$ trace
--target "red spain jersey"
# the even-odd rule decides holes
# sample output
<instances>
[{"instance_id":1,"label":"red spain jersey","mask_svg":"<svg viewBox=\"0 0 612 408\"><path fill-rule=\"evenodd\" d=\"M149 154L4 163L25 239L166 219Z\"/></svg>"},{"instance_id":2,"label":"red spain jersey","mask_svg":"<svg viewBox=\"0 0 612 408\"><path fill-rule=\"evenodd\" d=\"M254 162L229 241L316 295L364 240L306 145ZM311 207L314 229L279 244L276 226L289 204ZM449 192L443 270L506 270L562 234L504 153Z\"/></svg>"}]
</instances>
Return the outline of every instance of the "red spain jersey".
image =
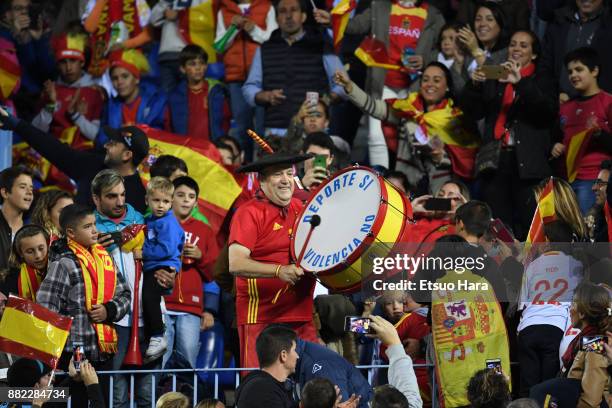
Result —
<instances>
[{"instance_id":1,"label":"red spain jersey","mask_svg":"<svg viewBox=\"0 0 612 408\"><path fill-rule=\"evenodd\" d=\"M239 207L231 222L228 245L236 243L248 248L251 252L250 256L253 260L264 263L288 265L291 261L289 249L290 237L294 223L302 207L302 203L294 197L286 208L280 208L264 198L255 198ZM279 322L299 322L312 320L313 304L314 278L308 274L292 287L277 278L236 278L237 325Z\"/></svg>"}]
</instances>

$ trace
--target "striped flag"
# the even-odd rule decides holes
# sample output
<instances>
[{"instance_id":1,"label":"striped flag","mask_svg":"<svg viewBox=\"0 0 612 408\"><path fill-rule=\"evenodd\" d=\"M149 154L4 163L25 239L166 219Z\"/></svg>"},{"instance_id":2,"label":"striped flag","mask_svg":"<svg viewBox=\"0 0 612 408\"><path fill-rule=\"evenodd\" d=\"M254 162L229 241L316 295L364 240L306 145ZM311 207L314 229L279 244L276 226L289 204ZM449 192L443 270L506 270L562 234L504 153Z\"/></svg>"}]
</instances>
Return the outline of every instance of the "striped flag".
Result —
<instances>
[{"instance_id":1,"label":"striped flag","mask_svg":"<svg viewBox=\"0 0 612 408\"><path fill-rule=\"evenodd\" d=\"M12 42L6 39L0 37L0 101L8 99L12 94L18 90L20 83L21 72L19 62L16 54L16 50Z\"/></svg>"},{"instance_id":2,"label":"striped flag","mask_svg":"<svg viewBox=\"0 0 612 408\"><path fill-rule=\"evenodd\" d=\"M208 64L217 62L217 53L213 47L216 31L216 16L212 0L204 0L201 4L184 9L179 11L178 20L178 25L179 31L186 43L198 45L204 49L208 56Z\"/></svg>"},{"instance_id":3,"label":"striped flag","mask_svg":"<svg viewBox=\"0 0 612 408\"><path fill-rule=\"evenodd\" d=\"M352 11L356 8L357 4L356 0L341 0L331 11L331 22L333 37L333 41L335 52L338 53L340 48L341 43Z\"/></svg>"},{"instance_id":4,"label":"striped flag","mask_svg":"<svg viewBox=\"0 0 612 408\"><path fill-rule=\"evenodd\" d=\"M367 36L361 43L354 53L360 61L361 60L367 67L376 67L394 70L398 70L402 67L390 63L388 53L385 45L382 41L375 39L371 36Z\"/></svg>"},{"instance_id":5,"label":"striped flag","mask_svg":"<svg viewBox=\"0 0 612 408\"><path fill-rule=\"evenodd\" d=\"M577 134L573 135L567 144L566 162L567 176L570 183L576 179L578 169L578 165L589 143L592 134L595 129L591 128L582 131Z\"/></svg>"},{"instance_id":6,"label":"striped flag","mask_svg":"<svg viewBox=\"0 0 612 408\"><path fill-rule=\"evenodd\" d=\"M150 148L148 157L139 168L141 175L146 183L150 177L149 168L160 155L167 154L181 158L187 163L190 177L198 182L200 189L198 200L200 209L209 222L211 227L216 234L220 229L226 214L242 191L240 186L232 175L221 163L221 155L213 144L200 138L191 138L152 128L145 125L137 125L148 135Z\"/></svg>"},{"instance_id":7,"label":"striped flag","mask_svg":"<svg viewBox=\"0 0 612 408\"><path fill-rule=\"evenodd\" d=\"M63 316L35 303L10 294L0 325L0 351L42 361L51 367L55 368L61 355L70 332L72 317Z\"/></svg>"},{"instance_id":8,"label":"striped flag","mask_svg":"<svg viewBox=\"0 0 612 408\"><path fill-rule=\"evenodd\" d=\"M541 193L539 198L534 216L527 236L526 245L541 242L545 242L544 228L544 224L548 223L556 219L554 187L553 177L551 177Z\"/></svg>"}]
</instances>

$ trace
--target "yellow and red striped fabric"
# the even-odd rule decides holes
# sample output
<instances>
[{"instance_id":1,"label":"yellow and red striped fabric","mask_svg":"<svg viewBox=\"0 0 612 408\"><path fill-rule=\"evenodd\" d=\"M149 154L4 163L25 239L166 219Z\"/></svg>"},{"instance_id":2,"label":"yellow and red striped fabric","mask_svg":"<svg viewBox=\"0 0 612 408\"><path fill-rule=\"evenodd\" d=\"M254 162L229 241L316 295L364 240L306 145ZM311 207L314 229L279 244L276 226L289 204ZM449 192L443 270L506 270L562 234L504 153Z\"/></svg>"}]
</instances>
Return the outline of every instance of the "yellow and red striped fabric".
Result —
<instances>
[{"instance_id":1,"label":"yellow and red striped fabric","mask_svg":"<svg viewBox=\"0 0 612 408\"><path fill-rule=\"evenodd\" d=\"M591 135L595 129L586 129L572 136L567 144L566 163L566 167L568 180L571 184L576 178L578 170L578 165L589 143Z\"/></svg>"},{"instance_id":2,"label":"yellow and red striped fabric","mask_svg":"<svg viewBox=\"0 0 612 408\"><path fill-rule=\"evenodd\" d=\"M216 15L214 5L212 0L206 0L200 4L179 11L178 20L178 25L179 31L186 43L198 45L203 48L206 52L208 56L208 63L213 63L217 62L217 54L213 47L216 31Z\"/></svg>"},{"instance_id":3,"label":"yellow and red striped fabric","mask_svg":"<svg viewBox=\"0 0 612 408\"><path fill-rule=\"evenodd\" d=\"M16 54L16 50L12 42L4 38L0 38L0 101L8 99L13 93L17 91L20 85L20 80L21 74L19 62Z\"/></svg>"},{"instance_id":4,"label":"yellow and red striped fabric","mask_svg":"<svg viewBox=\"0 0 612 408\"><path fill-rule=\"evenodd\" d=\"M333 43L336 53L339 52L340 46L352 11L356 8L357 4L356 0L341 0L331 11L331 21L333 37Z\"/></svg>"},{"instance_id":5,"label":"yellow and red striped fabric","mask_svg":"<svg viewBox=\"0 0 612 408\"><path fill-rule=\"evenodd\" d=\"M213 144L200 138L187 137L156 129L143 125L138 125L148 136L150 148L148 158L144 160L139 169L144 182L148 181L150 177L149 172L150 166L159 156L164 154L176 156L184 160L188 167L190 177L197 181L200 188L198 200L200 210L208 220L215 234L219 231L227 213L236 199L240 194L242 189L233 176L221 163L221 155Z\"/></svg>"},{"instance_id":6,"label":"yellow and red striped fabric","mask_svg":"<svg viewBox=\"0 0 612 408\"><path fill-rule=\"evenodd\" d=\"M18 290L19 296L32 301L36 302L36 294L39 288L43 278L36 269L31 267L24 263L22 263L20 268L20 272L18 278Z\"/></svg>"},{"instance_id":7,"label":"yellow and red striped fabric","mask_svg":"<svg viewBox=\"0 0 612 408\"><path fill-rule=\"evenodd\" d=\"M0 323L0 351L32 359L40 360L51 367L55 368L64 348L72 323L72 318L61 315L31 301L10 295Z\"/></svg>"},{"instance_id":8,"label":"yellow and red striped fabric","mask_svg":"<svg viewBox=\"0 0 612 408\"><path fill-rule=\"evenodd\" d=\"M392 70L399 70L401 67L397 65L389 63L389 56L385 44L381 41L368 36L361 43L354 53L360 61L361 60L367 67L377 67Z\"/></svg>"},{"instance_id":9,"label":"yellow and red striped fabric","mask_svg":"<svg viewBox=\"0 0 612 408\"><path fill-rule=\"evenodd\" d=\"M526 244L530 244L542 242L545 242L544 228L544 224L555 220L556 219L554 187L553 178L551 177L540 195L531 225L526 240Z\"/></svg>"}]
</instances>

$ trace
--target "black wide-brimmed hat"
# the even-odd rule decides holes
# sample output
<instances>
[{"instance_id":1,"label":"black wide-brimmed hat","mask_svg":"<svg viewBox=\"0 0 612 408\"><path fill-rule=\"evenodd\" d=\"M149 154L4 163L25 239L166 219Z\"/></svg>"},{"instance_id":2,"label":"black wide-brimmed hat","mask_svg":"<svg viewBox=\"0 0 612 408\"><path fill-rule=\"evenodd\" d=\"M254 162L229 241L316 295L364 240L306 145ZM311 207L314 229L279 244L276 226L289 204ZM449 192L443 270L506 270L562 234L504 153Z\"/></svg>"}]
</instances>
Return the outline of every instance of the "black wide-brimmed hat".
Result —
<instances>
[{"instance_id":1,"label":"black wide-brimmed hat","mask_svg":"<svg viewBox=\"0 0 612 408\"><path fill-rule=\"evenodd\" d=\"M311 154L304 154L298 155L286 153L273 153L261 157L255 162L244 165L237 169L238 172L260 172L266 168L279 165L291 165L302 162L315 156Z\"/></svg>"}]
</instances>

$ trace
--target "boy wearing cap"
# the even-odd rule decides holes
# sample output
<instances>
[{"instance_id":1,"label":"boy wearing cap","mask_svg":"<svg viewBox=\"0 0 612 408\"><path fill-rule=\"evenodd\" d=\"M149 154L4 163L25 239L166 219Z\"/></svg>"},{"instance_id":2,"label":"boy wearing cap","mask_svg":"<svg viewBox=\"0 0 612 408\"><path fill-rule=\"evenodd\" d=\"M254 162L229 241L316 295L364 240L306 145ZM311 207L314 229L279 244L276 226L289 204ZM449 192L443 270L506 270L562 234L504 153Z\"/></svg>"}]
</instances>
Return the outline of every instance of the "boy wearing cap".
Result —
<instances>
[{"instance_id":1,"label":"boy wearing cap","mask_svg":"<svg viewBox=\"0 0 612 408\"><path fill-rule=\"evenodd\" d=\"M150 68L146 57L137 49L113 52L110 56L110 75L113 87L117 91L117 95L108 100L101 124L117 128L123 126L129 126L137 124L142 124L161 129L163 125L163 118L166 102L166 95L155 86L149 83L140 83L141 75L148 72ZM96 145L104 145L108 138L103 129L98 136L96 141Z\"/></svg>"},{"instance_id":2,"label":"boy wearing cap","mask_svg":"<svg viewBox=\"0 0 612 408\"><path fill-rule=\"evenodd\" d=\"M227 102L225 86L221 82L204 77L207 69L208 56L202 47L192 44L184 47L179 54L180 70L185 76L186 80L179 83L169 95L165 123L166 130L179 134L191 136L199 139L214 140L226 134L229 129L229 106Z\"/></svg>"},{"instance_id":3,"label":"boy wearing cap","mask_svg":"<svg viewBox=\"0 0 612 408\"><path fill-rule=\"evenodd\" d=\"M95 85L90 75L84 72L85 57L84 52L86 37L82 35L76 35L63 34L53 40L52 44L60 75L57 82L47 80L44 84L44 91L41 100L42 109L32 122L35 127L45 132L49 132L63 142L79 150L91 148L100 128L100 119L105 101L106 95L103 89Z\"/></svg>"},{"instance_id":4,"label":"boy wearing cap","mask_svg":"<svg viewBox=\"0 0 612 408\"><path fill-rule=\"evenodd\" d=\"M126 192L125 201L142 213L146 211L145 192L137 167L148 154L149 147L147 135L140 129L136 127L126 127L118 129L106 128L106 133L113 135L111 141L104 146L105 154L98 151L78 151L57 140L56 138L37 129L27 122L10 115L0 107L0 129L17 131L21 137L26 142L46 159L71 178L76 181L78 190L75 198L76 202L93 205L90 189L92 180L99 171L108 168L116 169L124 178Z\"/></svg>"},{"instance_id":5,"label":"boy wearing cap","mask_svg":"<svg viewBox=\"0 0 612 408\"><path fill-rule=\"evenodd\" d=\"M309 155L294 156L280 153L264 156L256 162L239 168L239 172L258 172L262 191L253 199L239 207L232 219L228 244L230 273L236 276L236 305L238 330L240 339L241 367L259 367L255 346L256 337L270 323L287 323L303 339L317 342L317 336L312 320L315 281L311 274L305 275L303 270L292 263L289 249L291 232L302 206L301 201L293 197L295 186L293 165L313 156Z\"/></svg>"}]
</instances>

